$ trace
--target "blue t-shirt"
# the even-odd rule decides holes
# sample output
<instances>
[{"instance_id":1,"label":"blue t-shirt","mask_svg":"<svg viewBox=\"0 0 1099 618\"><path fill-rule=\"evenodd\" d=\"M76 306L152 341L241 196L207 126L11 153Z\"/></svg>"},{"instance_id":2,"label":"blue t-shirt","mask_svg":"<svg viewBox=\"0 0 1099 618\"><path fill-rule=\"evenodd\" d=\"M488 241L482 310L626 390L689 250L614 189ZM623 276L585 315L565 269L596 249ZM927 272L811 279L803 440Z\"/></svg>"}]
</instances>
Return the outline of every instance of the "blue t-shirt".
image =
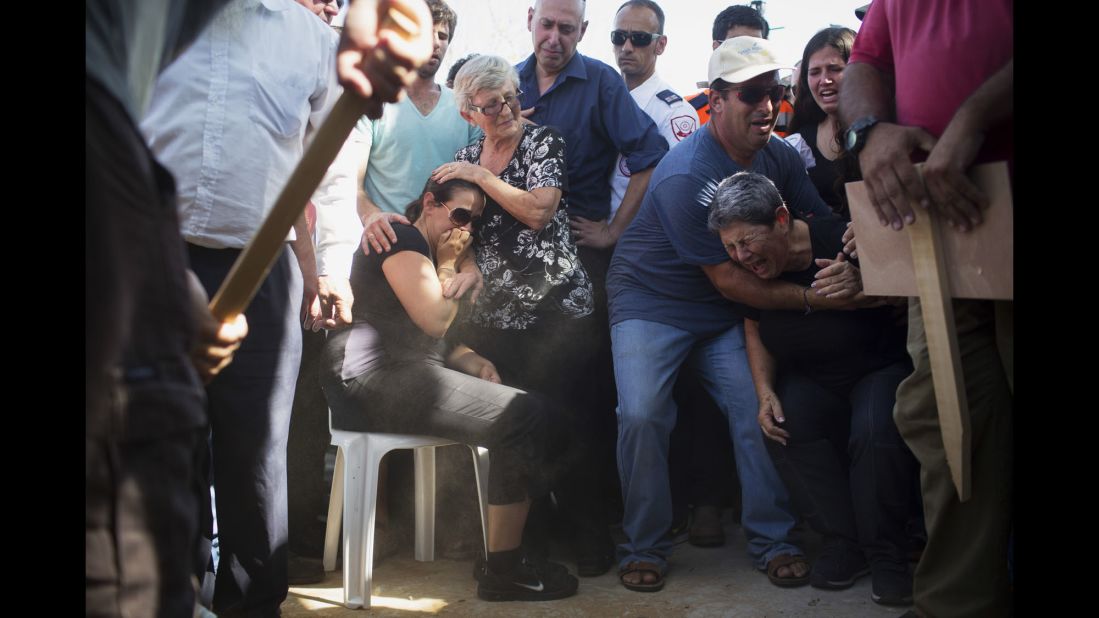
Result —
<instances>
[{"instance_id":1,"label":"blue t-shirt","mask_svg":"<svg viewBox=\"0 0 1099 618\"><path fill-rule=\"evenodd\" d=\"M520 98L522 109L536 108L530 119L535 123L554 127L565 137L569 191L567 214L595 220L605 220L610 214L610 178L619 154L624 156L632 174L653 167L668 150L668 144L660 134L652 120L633 100L621 76L614 69L599 61L576 53L546 92L540 95L533 54L516 66L523 94Z\"/></svg>"},{"instance_id":2,"label":"blue t-shirt","mask_svg":"<svg viewBox=\"0 0 1099 618\"><path fill-rule=\"evenodd\" d=\"M475 142L481 135L481 130L465 121L460 115L452 90L442 87L438 102L426 116L421 114L409 96L398 102L385 104L381 118L372 121L365 116L359 120L358 128L370 142L369 158L363 183L366 193L382 211L403 214L408 203L420 196L432 171L440 165L454 160L454 152Z\"/></svg>"},{"instance_id":3,"label":"blue t-shirt","mask_svg":"<svg viewBox=\"0 0 1099 618\"><path fill-rule=\"evenodd\" d=\"M712 336L741 322L745 307L725 299L712 284L701 267L721 263L730 259L718 236L708 230L707 223L710 203L718 184L727 177L745 169L727 155L707 126L682 141L657 165L638 213L618 242L608 273L607 287L611 325L629 319L642 319L671 325L701 336ZM797 151L781 138L774 137L755 155L750 170L765 175L774 182L791 211L802 218L828 215L830 211L813 186Z\"/></svg>"}]
</instances>

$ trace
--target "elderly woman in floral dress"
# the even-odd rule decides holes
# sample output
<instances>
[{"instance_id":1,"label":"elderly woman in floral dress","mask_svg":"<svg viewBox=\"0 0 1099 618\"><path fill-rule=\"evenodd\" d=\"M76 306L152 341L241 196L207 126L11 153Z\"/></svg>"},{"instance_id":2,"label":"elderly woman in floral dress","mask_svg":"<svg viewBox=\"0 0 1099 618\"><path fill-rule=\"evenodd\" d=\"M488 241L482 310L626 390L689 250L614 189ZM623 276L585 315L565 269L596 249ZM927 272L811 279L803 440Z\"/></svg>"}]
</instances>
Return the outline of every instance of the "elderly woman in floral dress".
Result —
<instances>
[{"instance_id":1,"label":"elderly woman in floral dress","mask_svg":"<svg viewBox=\"0 0 1099 618\"><path fill-rule=\"evenodd\" d=\"M495 363L505 383L556 398L569 412L586 409L575 401L581 376L588 374L595 348L592 284L577 255L566 213L567 175L565 140L556 129L523 123L520 112L518 75L503 58L487 55L470 60L455 77L455 97L463 118L483 129L483 139L456 153L454 162L441 165L432 176L439 183L456 177L475 183L484 190L488 202L473 229L476 263L484 277L484 289L470 316L459 328L458 336ZM596 510L594 478L589 472L595 465L590 422L573 414L573 455L562 462L566 477L554 493L576 526L579 574L597 575L599 564L590 564L600 530L606 534L605 516ZM535 555L541 551L542 539L528 537Z\"/></svg>"}]
</instances>

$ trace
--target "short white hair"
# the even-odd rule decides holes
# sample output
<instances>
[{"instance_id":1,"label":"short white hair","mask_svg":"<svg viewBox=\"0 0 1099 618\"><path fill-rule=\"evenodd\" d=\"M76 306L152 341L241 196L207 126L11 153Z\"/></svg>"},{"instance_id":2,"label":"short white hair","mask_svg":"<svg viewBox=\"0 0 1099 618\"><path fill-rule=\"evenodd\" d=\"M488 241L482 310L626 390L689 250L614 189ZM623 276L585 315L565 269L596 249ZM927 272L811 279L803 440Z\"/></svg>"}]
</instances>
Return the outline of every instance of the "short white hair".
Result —
<instances>
[{"instance_id":1,"label":"short white hair","mask_svg":"<svg viewBox=\"0 0 1099 618\"><path fill-rule=\"evenodd\" d=\"M519 91L519 78L513 66L501 57L490 55L481 55L467 61L461 68L455 77L453 91L459 109L466 110L474 96L481 91L501 91L509 84Z\"/></svg>"}]
</instances>

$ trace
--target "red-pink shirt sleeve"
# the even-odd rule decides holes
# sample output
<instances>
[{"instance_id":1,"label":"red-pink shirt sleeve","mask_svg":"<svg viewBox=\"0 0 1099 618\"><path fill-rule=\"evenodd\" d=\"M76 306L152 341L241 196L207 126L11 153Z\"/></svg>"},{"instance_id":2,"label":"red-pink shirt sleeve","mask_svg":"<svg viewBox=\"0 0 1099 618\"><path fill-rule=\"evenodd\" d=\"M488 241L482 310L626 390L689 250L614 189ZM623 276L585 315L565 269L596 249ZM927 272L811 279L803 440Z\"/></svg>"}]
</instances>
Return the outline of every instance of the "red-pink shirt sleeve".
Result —
<instances>
[{"instance_id":1,"label":"red-pink shirt sleeve","mask_svg":"<svg viewBox=\"0 0 1099 618\"><path fill-rule=\"evenodd\" d=\"M883 72L890 74L895 74L893 52L887 15L888 9L886 0L875 0L870 6L863 20L853 46L848 63L865 62Z\"/></svg>"}]
</instances>

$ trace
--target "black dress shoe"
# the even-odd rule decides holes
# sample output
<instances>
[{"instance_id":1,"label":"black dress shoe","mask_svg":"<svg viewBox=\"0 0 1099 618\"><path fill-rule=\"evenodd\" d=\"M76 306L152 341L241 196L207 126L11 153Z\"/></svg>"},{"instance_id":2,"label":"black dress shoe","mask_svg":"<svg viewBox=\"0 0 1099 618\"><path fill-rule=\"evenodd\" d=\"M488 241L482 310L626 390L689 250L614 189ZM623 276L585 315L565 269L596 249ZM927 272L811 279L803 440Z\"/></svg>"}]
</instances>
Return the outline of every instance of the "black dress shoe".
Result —
<instances>
[{"instance_id":1,"label":"black dress shoe","mask_svg":"<svg viewBox=\"0 0 1099 618\"><path fill-rule=\"evenodd\" d=\"M579 534L576 550L577 562L577 574L582 577L595 577L600 576L608 572L615 561L615 545L607 529L596 532L591 531Z\"/></svg>"}]
</instances>

